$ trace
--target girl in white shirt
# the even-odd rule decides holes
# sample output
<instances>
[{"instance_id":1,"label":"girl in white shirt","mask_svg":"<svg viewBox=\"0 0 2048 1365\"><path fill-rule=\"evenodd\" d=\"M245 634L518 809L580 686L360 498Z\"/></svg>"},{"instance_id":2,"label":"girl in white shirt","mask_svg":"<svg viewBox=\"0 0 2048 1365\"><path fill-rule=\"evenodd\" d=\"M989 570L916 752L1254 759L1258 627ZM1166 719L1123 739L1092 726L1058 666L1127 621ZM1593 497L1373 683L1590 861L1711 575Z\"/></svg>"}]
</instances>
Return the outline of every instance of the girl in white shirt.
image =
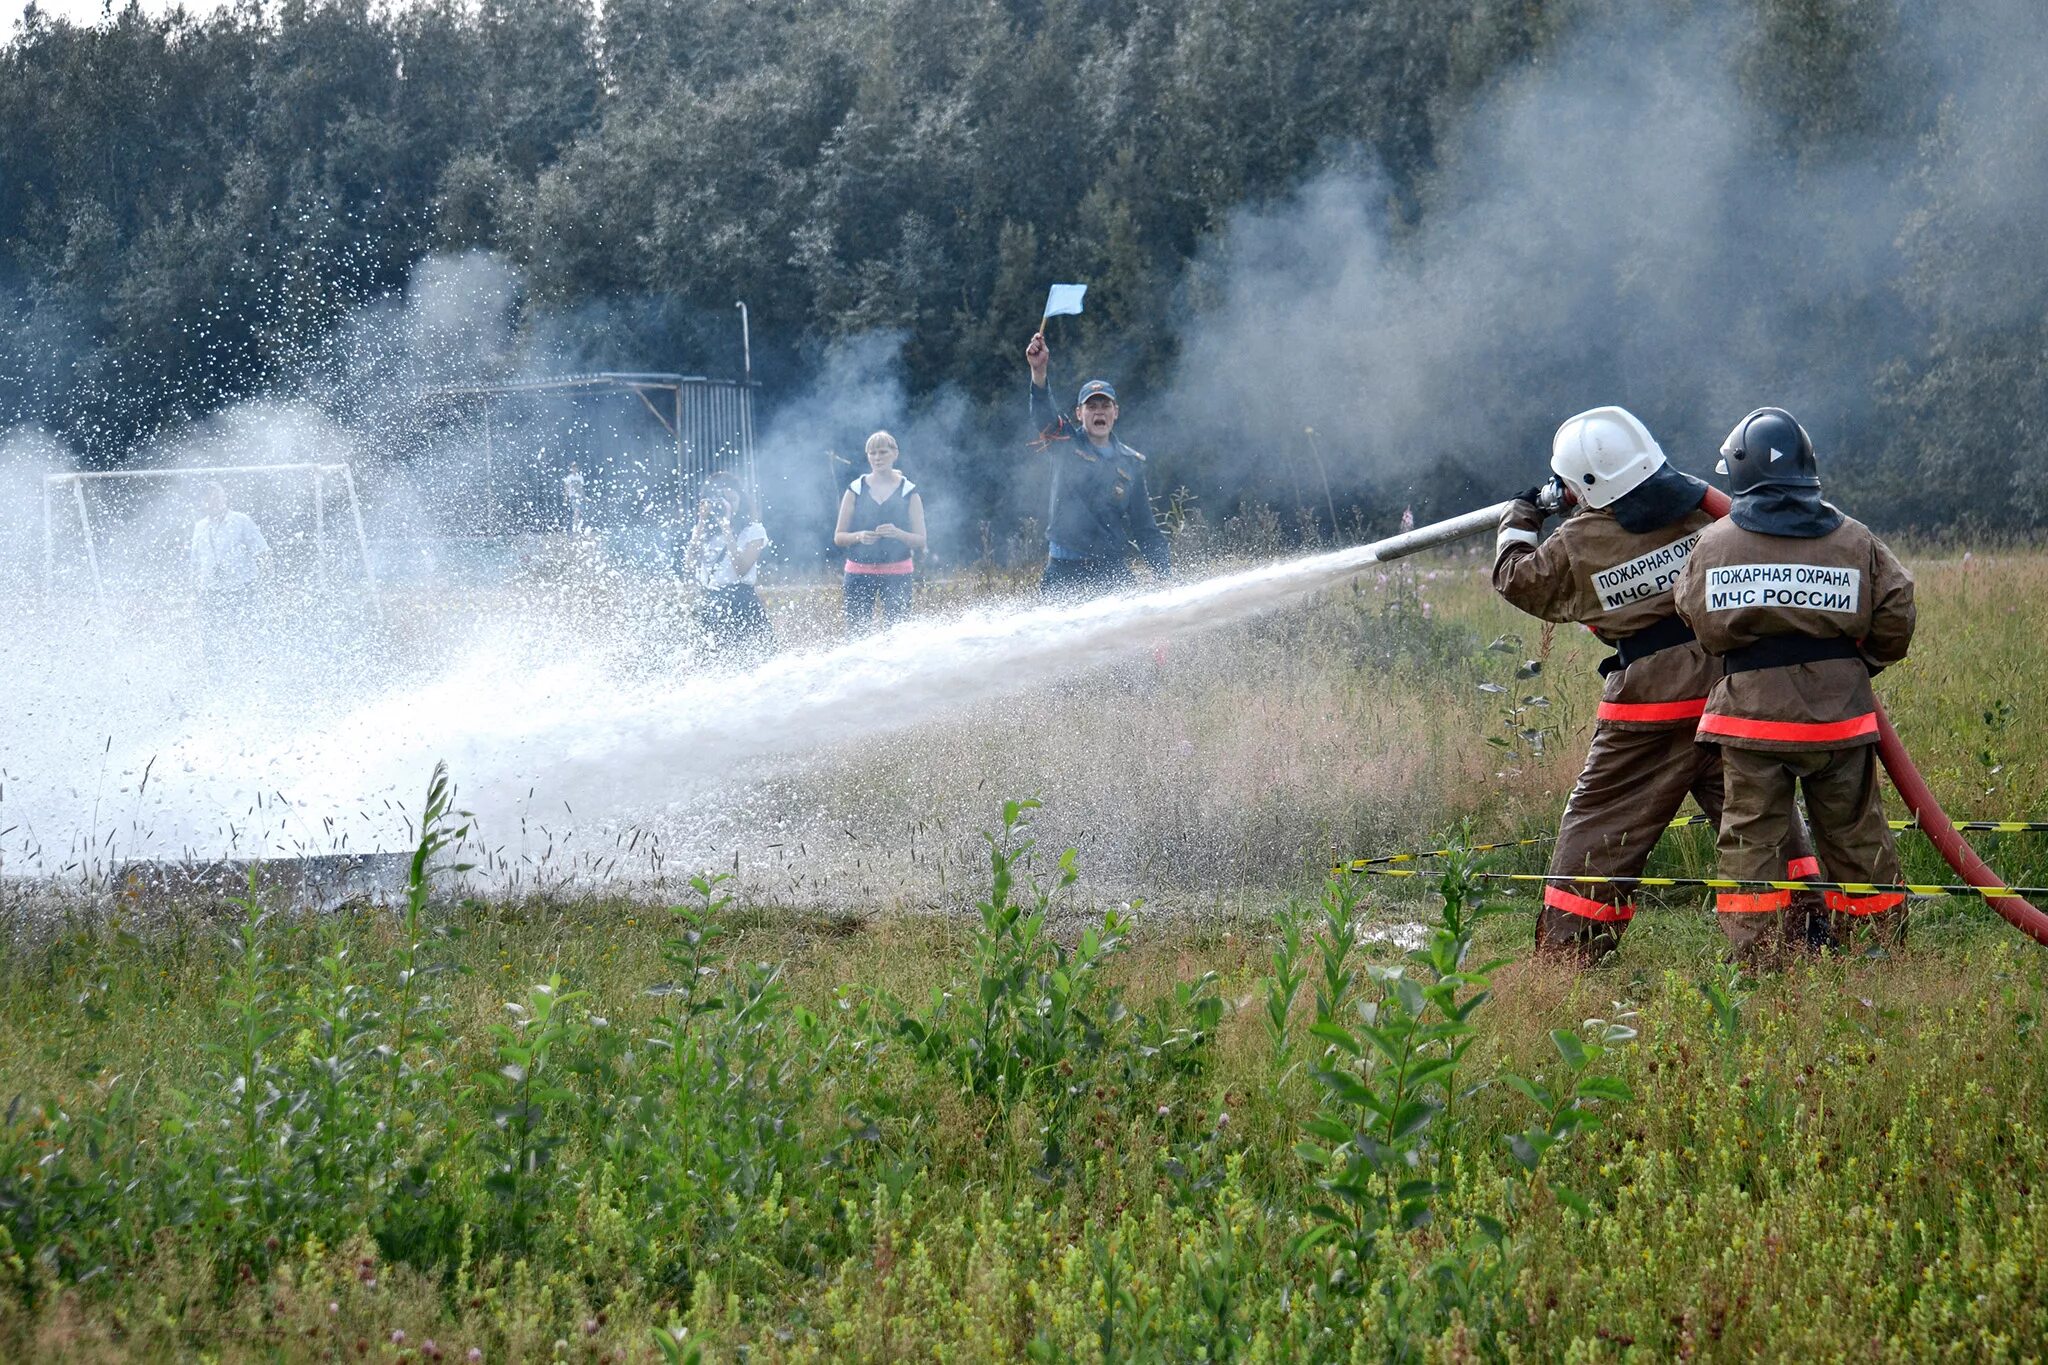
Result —
<instances>
[{"instance_id":1,"label":"girl in white shirt","mask_svg":"<svg viewBox=\"0 0 2048 1365\"><path fill-rule=\"evenodd\" d=\"M694 615L714 650L740 656L760 655L774 648L772 628L756 591L760 555L771 544L767 533L735 478L721 470L707 479L697 521L688 544L688 561L700 592Z\"/></svg>"}]
</instances>

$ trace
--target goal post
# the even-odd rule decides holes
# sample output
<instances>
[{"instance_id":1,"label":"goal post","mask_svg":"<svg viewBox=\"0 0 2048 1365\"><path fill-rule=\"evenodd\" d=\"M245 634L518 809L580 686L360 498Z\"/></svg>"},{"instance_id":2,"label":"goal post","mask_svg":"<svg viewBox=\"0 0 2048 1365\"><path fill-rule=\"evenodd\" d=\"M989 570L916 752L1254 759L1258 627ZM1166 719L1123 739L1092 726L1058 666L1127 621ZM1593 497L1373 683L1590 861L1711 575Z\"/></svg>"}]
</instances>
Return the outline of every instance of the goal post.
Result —
<instances>
[{"instance_id":1,"label":"goal post","mask_svg":"<svg viewBox=\"0 0 2048 1365\"><path fill-rule=\"evenodd\" d=\"M327 527L327 502L330 485L345 502L364 588L374 614L382 620L381 599L352 468L348 463L306 463L228 466L185 466L149 469L53 472L43 476L44 589L46 598L54 592L57 570L56 543L59 523L75 520L96 599L105 602L106 584L86 490L89 483L213 481L240 476L305 476L310 490L318 570L325 574L324 546ZM59 511L59 501L68 501L70 507Z\"/></svg>"}]
</instances>

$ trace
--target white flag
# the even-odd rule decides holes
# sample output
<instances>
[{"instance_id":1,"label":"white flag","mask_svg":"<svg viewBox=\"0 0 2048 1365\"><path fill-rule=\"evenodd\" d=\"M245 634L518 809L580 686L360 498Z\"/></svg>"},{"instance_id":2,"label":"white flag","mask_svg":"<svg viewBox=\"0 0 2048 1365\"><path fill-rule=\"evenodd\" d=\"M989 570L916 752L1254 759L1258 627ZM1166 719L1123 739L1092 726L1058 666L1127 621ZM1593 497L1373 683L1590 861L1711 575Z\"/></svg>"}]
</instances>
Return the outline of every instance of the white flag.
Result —
<instances>
[{"instance_id":1,"label":"white flag","mask_svg":"<svg viewBox=\"0 0 2048 1365\"><path fill-rule=\"evenodd\" d=\"M1065 315L1077 315L1083 313L1083 299L1088 287L1084 284L1054 284L1050 287L1043 316L1047 318Z\"/></svg>"}]
</instances>

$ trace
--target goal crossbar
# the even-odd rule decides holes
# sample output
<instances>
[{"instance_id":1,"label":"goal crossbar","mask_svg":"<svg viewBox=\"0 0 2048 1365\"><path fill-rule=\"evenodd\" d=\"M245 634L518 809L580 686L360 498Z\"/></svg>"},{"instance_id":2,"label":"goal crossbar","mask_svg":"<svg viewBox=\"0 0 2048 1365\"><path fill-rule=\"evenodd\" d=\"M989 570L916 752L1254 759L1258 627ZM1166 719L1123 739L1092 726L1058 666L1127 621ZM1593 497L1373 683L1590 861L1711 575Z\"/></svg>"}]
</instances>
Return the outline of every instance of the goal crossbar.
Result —
<instances>
[{"instance_id":1,"label":"goal crossbar","mask_svg":"<svg viewBox=\"0 0 2048 1365\"><path fill-rule=\"evenodd\" d=\"M130 470L90 471L74 471L47 473L43 476L46 485L59 485L67 481L86 480L169 478L204 475L263 474L297 472L314 472L346 475L351 467L344 463L287 463L281 464L238 466L193 466Z\"/></svg>"}]
</instances>

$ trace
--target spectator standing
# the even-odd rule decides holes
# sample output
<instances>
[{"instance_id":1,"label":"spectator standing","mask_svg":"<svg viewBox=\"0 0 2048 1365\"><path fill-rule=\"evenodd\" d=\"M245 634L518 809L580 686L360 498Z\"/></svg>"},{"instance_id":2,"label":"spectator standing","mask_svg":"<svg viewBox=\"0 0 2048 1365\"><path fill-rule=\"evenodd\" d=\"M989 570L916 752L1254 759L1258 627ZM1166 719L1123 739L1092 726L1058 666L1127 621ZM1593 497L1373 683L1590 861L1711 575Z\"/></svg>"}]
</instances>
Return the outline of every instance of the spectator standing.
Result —
<instances>
[{"instance_id":1,"label":"spectator standing","mask_svg":"<svg viewBox=\"0 0 2048 1365\"><path fill-rule=\"evenodd\" d=\"M1081 386L1071 418L1057 409L1047 386L1049 354L1043 333L1035 333L1024 352L1031 377L1030 402L1033 425L1054 462L1048 526L1048 560L1040 585L1046 595L1086 596L1121 590L1136 582L1129 563L1133 551L1141 554L1159 578L1170 576L1170 549L1153 511L1145 478L1145 457L1113 436L1120 411L1114 389L1105 379L1091 379Z\"/></svg>"},{"instance_id":2,"label":"spectator standing","mask_svg":"<svg viewBox=\"0 0 2048 1365\"><path fill-rule=\"evenodd\" d=\"M900 451L892 434L878 430L865 442L870 471L852 481L841 500L834 536L834 545L847 549L843 583L844 605L849 631L857 634L870 628L878 605L884 626L906 619L912 605L913 554L926 548L924 512L917 486L895 467Z\"/></svg>"},{"instance_id":3,"label":"spectator standing","mask_svg":"<svg viewBox=\"0 0 2048 1365\"><path fill-rule=\"evenodd\" d=\"M686 559L700 592L694 614L714 650L742 658L762 655L773 648L773 632L757 591L760 556L771 543L754 504L732 476L722 471L708 478L687 548Z\"/></svg>"},{"instance_id":4,"label":"spectator standing","mask_svg":"<svg viewBox=\"0 0 2048 1365\"><path fill-rule=\"evenodd\" d=\"M270 555L270 547L251 517L229 507L224 487L215 482L206 486L202 516L194 526L189 556L201 622L203 654L209 663L218 663L230 645L250 629L259 582Z\"/></svg>"}]
</instances>

